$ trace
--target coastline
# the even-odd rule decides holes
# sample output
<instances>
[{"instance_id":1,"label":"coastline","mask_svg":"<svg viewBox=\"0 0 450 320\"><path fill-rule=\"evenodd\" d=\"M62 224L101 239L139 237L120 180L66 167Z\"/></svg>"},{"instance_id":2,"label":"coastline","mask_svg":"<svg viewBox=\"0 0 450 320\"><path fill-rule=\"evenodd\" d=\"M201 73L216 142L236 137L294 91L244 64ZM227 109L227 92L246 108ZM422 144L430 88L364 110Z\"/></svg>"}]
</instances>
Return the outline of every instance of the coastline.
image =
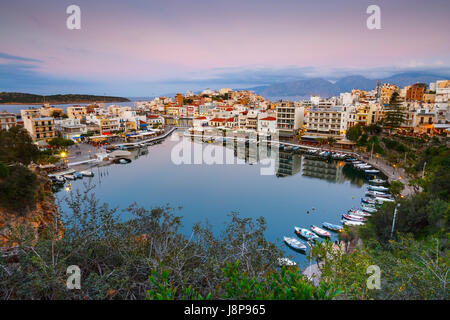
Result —
<instances>
[{"instance_id":1,"label":"coastline","mask_svg":"<svg viewBox=\"0 0 450 320\"><path fill-rule=\"evenodd\" d=\"M131 100L125 101L115 101L117 100L111 101L105 101L102 100L98 101L78 101L60 102L56 102L48 101L44 102L53 105L58 105L75 104L79 104L100 103L123 103L132 102ZM14 102L0 102L0 105L4 106L13 105L11 106L24 105L42 105L45 103L43 102L38 102L40 103L34 102L35 103L21 102L22 103Z\"/></svg>"}]
</instances>

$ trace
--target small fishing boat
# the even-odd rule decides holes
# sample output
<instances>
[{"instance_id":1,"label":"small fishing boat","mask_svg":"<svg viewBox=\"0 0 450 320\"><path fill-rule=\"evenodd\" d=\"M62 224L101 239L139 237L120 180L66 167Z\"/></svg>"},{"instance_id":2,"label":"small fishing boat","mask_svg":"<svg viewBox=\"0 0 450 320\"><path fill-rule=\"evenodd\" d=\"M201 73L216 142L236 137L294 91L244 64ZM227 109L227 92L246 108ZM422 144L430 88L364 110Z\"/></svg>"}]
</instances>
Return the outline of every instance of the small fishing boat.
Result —
<instances>
[{"instance_id":1,"label":"small fishing boat","mask_svg":"<svg viewBox=\"0 0 450 320\"><path fill-rule=\"evenodd\" d=\"M65 179L70 180L76 180L76 177L72 174L65 174L64 177Z\"/></svg>"},{"instance_id":2,"label":"small fishing boat","mask_svg":"<svg viewBox=\"0 0 450 320\"><path fill-rule=\"evenodd\" d=\"M367 212L365 212L361 210L350 210L347 212L351 215L361 216L364 217L371 216L371 214Z\"/></svg>"},{"instance_id":3,"label":"small fishing boat","mask_svg":"<svg viewBox=\"0 0 450 320\"><path fill-rule=\"evenodd\" d=\"M306 251L307 248L305 244L302 242L294 238L286 237L283 238L283 239L286 244L295 250Z\"/></svg>"},{"instance_id":4,"label":"small fishing boat","mask_svg":"<svg viewBox=\"0 0 450 320\"><path fill-rule=\"evenodd\" d=\"M378 203L389 202L395 202L395 200L393 199L382 197L375 197L375 201L380 202Z\"/></svg>"},{"instance_id":5,"label":"small fishing boat","mask_svg":"<svg viewBox=\"0 0 450 320\"><path fill-rule=\"evenodd\" d=\"M308 241L312 241L318 239L319 237L315 234L307 229L296 227L295 228L295 232L297 235L302 237L308 240Z\"/></svg>"},{"instance_id":6,"label":"small fishing boat","mask_svg":"<svg viewBox=\"0 0 450 320\"><path fill-rule=\"evenodd\" d=\"M347 220L343 219L342 222L344 225L353 226L360 226L365 224L362 222Z\"/></svg>"},{"instance_id":7,"label":"small fishing boat","mask_svg":"<svg viewBox=\"0 0 450 320\"><path fill-rule=\"evenodd\" d=\"M368 181L370 182L368 183L378 184L382 184L386 183L386 180L378 179L373 179Z\"/></svg>"},{"instance_id":8,"label":"small fishing boat","mask_svg":"<svg viewBox=\"0 0 450 320\"><path fill-rule=\"evenodd\" d=\"M324 237L329 237L332 235L329 232L314 225L311 225L311 230L318 235Z\"/></svg>"},{"instance_id":9,"label":"small fishing boat","mask_svg":"<svg viewBox=\"0 0 450 320\"><path fill-rule=\"evenodd\" d=\"M361 202L367 204L375 205L376 203L376 201L372 199L366 198L361 198Z\"/></svg>"},{"instance_id":10,"label":"small fishing boat","mask_svg":"<svg viewBox=\"0 0 450 320\"><path fill-rule=\"evenodd\" d=\"M93 177L94 175L95 174L91 171L87 170L79 172L84 176L89 177Z\"/></svg>"},{"instance_id":11,"label":"small fishing boat","mask_svg":"<svg viewBox=\"0 0 450 320\"><path fill-rule=\"evenodd\" d=\"M118 163L122 164L126 164L130 162L131 162L131 160L123 158L122 158L118 160Z\"/></svg>"},{"instance_id":12,"label":"small fishing boat","mask_svg":"<svg viewBox=\"0 0 450 320\"><path fill-rule=\"evenodd\" d=\"M82 179L83 177L84 176L80 173L76 172L74 174L73 172L73 177L74 175L76 179Z\"/></svg>"},{"instance_id":13,"label":"small fishing boat","mask_svg":"<svg viewBox=\"0 0 450 320\"><path fill-rule=\"evenodd\" d=\"M342 216L343 218L348 220L355 221L363 222L367 221L367 219L363 217L355 215L349 214L343 214Z\"/></svg>"},{"instance_id":14,"label":"small fishing boat","mask_svg":"<svg viewBox=\"0 0 450 320\"><path fill-rule=\"evenodd\" d=\"M278 262L279 266L295 266L297 263L287 258L283 257L284 258L278 258ZM296 241L298 241L297 239Z\"/></svg>"},{"instance_id":15,"label":"small fishing boat","mask_svg":"<svg viewBox=\"0 0 450 320\"><path fill-rule=\"evenodd\" d=\"M373 213L377 211L377 209L373 207L367 206L361 206L361 210L362 210L369 213Z\"/></svg>"},{"instance_id":16,"label":"small fishing boat","mask_svg":"<svg viewBox=\"0 0 450 320\"><path fill-rule=\"evenodd\" d=\"M59 175L53 177L56 182L63 183L66 181L64 177Z\"/></svg>"},{"instance_id":17,"label":"small fishing boat","mask_svg":"<svg viewBox=\"0 0 450 320\"><path fill-rule=\"evenodd\" d=\"M326 222L322 223L322 225L323 227L333 231L340 232L343 230L343 226L339 225L332 224L327 222Z\"/></svg>"},{"instance_id":18,"label":"small fishing boat","mask_svg":"<svg viewBox=\"0 0 450 320\"><path fill-rule=\"evenodd\" d=\"M374 197L385 197L387 198L392 197L388 194L383 192L377 191L367 191L366 194L367 195Z\"/></svg>"},{"instance_id":19,"label":"small fishing boat","mask_svg":"<svg viewBox=\"0 0 450 320\"><path fill-rule=\"evenodd\" d=\"M380 172L379 170L373 169L368 169L364 170L366 172L364 173L371 174L375 174Z\"/></svg>"},{"instance_id":20,"label":"small fishing boat","mask_svg":"<svg viewBox=\"0 0 450 320\"><path fill-rule=\"evenodd\" d=\"M381 191L388 191L389 189L389 188L381 186L377 186L369 185L368 189L370 190Z\"/></svg>"}]
</instances>

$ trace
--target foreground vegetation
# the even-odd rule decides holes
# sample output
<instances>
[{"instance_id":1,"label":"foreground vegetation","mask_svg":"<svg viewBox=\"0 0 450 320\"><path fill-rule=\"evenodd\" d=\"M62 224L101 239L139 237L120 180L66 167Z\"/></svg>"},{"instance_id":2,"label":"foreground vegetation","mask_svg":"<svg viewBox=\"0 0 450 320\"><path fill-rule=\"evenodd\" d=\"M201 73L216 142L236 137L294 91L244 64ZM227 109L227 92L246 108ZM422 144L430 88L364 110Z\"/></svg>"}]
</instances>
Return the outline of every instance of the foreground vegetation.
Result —
<instances>
[{"instance_id":1,"label":"foreground vegetation","mask_svg":"<svg viewBox=\"0 0 450 320\"><path fill-rule=\"evenodd\" d=\"M331 282L324 282L317 288L304 279L297 267L288 269L278 267L277 260L282 254L275 245L264 238L265 222L263 218L254 221L231 213L229 223L220 235L214 235L209 225L196 224L188 238L178 231L182 222L174 213L173 209L167 207L148 210L132 204L126 211L131 218L125 222L121 221L117 210L97 201L88 188L83 192L73 193L71 197L66 199L69 210L60 212L64 225L64 236L60 237L59 223L50 224L37 242L25 229L15 229L11 241L17 243L15 261L0 260L0 298L7 299L218 299L331 299L339 294L338 288ZM66 286L67 276L66 271L69 265L78 265L82 272L81 289L69 290Z\"/></svg>"}]
</instances>

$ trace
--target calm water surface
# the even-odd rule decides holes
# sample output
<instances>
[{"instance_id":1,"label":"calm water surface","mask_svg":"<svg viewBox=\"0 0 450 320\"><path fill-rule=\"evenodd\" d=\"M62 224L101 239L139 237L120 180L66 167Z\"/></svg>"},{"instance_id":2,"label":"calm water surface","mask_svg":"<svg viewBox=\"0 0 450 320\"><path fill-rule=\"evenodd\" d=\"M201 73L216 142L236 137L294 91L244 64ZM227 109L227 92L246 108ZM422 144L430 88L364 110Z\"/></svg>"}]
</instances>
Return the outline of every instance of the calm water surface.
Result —
<instances>
[{"instance_id":1,"label":"calm water surface","mask_svg":"<svg viewBox=\"0 0 450 320\"><path fill-rule=\"evenodd\" d=\"M148 153L138 156L129 164L115 164L100 168L94 168L95 177L72 181L72 189L83 188L83 183L90 178L95 185L95 194L102 201L123 209L134 202L142 206L153 207L168 204L174 208L183 207L177 214L182 216L183 232L188 235L195 223L208 221L217 231L222 230L229 219L226 215L236 210L243 217L257 218L263 216L267 223L266 237L280 245L286 253L302 264L306 263L306 257L287 248L282 241L283 236L295 237L294 226L309 228L312 223L319 226L325 221L340 224L341 214L353 207L357 207L366 189L364 180L360 177L355 176L355 172L342 162L329 162L310 158L306 155L280 152L275 175L261 175L260 168L268 166L263 164L205 165L175 165L171 159L172 148L178 143L171 138L160 144L148 147ZM58 198L62 198L68 193L63 189L57 193ZM123 212L123 218L126 219L128 213ZM174 135L181 135L180 131Z\"/></svg>"}]
</instances>

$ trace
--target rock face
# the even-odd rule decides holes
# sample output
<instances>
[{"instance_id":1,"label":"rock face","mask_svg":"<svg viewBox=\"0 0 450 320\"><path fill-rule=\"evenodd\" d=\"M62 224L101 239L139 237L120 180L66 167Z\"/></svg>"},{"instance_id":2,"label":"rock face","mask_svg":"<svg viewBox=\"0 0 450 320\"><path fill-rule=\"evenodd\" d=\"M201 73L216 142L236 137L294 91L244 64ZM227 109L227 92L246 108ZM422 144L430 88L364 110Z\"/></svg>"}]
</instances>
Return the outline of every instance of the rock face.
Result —
<instances>
[{"instance_id":1,"label":"rock face","mask_svg":"<svg viewBox=\"0 0 450 320\"><path fill-rule=\"evenodd\" d=\"M58 226L57 238L58 237L62 236L63 229L60 221L58 217L58 212L52 192L52 182L45 176L47 175L35 171L39 178L39 186L36 191L40 195L35 199L38 199L34 208L24 213L20 214L6 210L0 206L0 248L6 249L18 245L13 241L11 231L19 227L32 232L36 240L42 233L46 226L53 223L53 224Z\"/></svg>"}]
</instances>

